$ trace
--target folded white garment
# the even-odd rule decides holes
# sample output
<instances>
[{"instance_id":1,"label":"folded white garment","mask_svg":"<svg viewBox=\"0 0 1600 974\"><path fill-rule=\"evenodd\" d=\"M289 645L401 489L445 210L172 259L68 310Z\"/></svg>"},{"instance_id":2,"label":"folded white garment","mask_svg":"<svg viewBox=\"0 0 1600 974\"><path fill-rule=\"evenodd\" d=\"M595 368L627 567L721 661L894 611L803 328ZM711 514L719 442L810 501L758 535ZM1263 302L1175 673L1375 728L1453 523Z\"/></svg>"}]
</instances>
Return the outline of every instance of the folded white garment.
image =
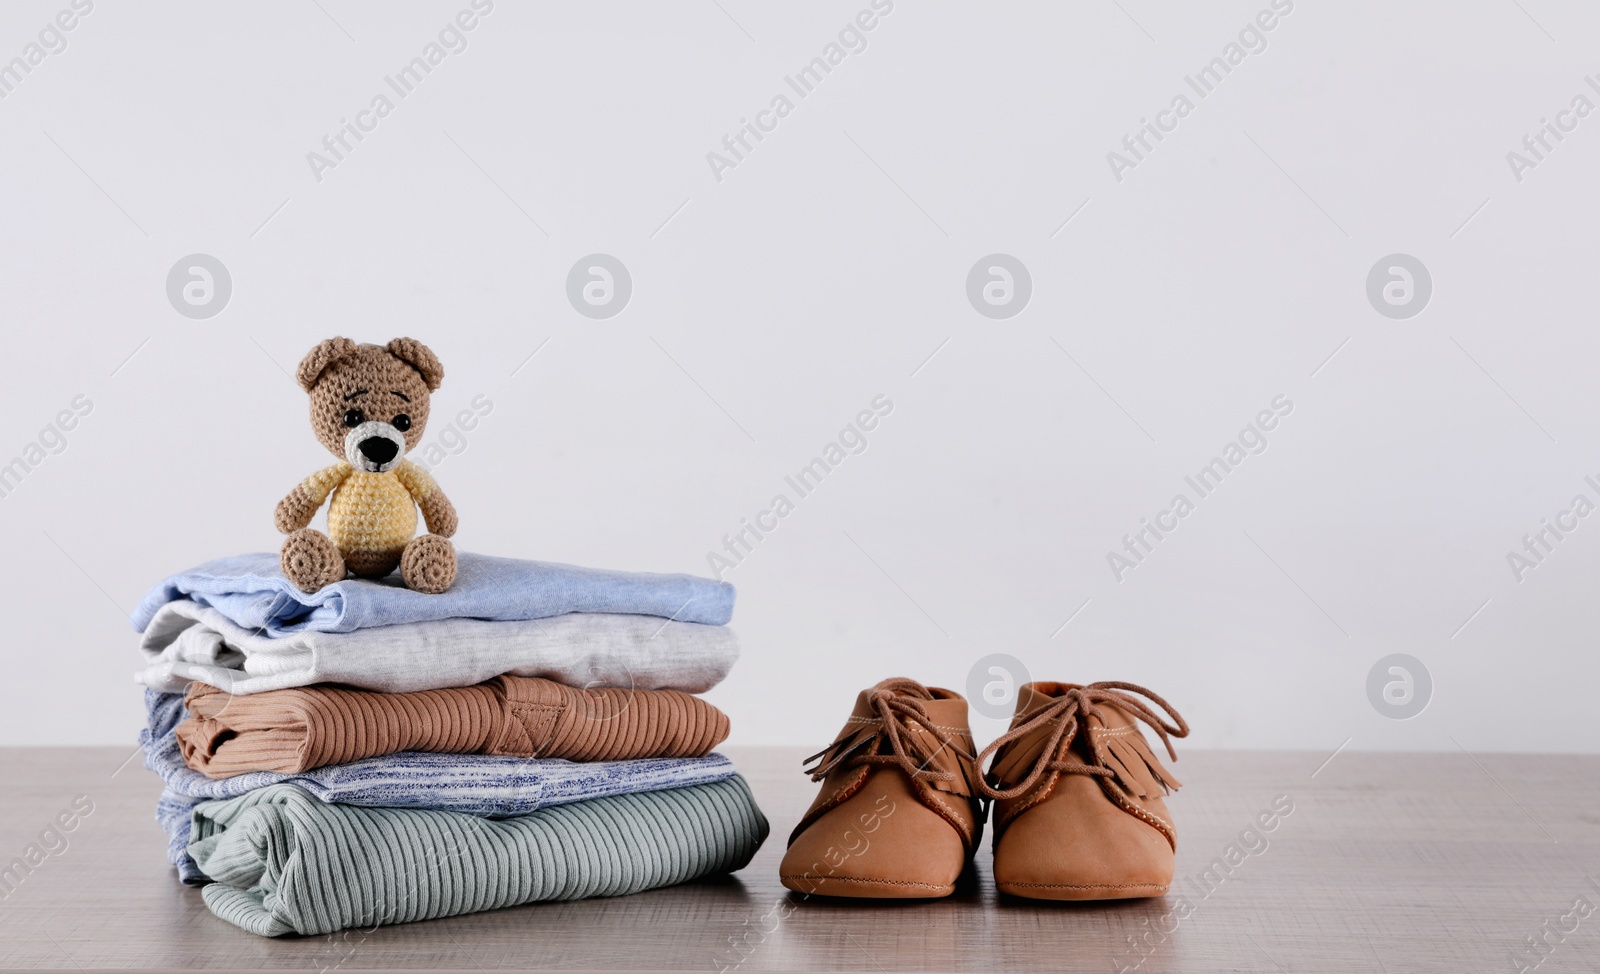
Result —
<instances>
[{"instance_id":1,"label":"folded white garment","mask_svg":"<svg viewBox=\"0 0 1600 974\"><path fill-rule=\"evenodd\" d=\"M473 685L503 674L544 678L579 687L624 687L705 692L724 679L739 655L737 637L728 627L671 621L640 615L578 613L525 621L450 619L366 628L346 633L303 632L273 637L238 626L218 610L187 599L177 599L160 607L145 630L140 644L147 664L135 674L135 681L164 692L181 692L190 681L200 681L237 695L322 683L335 683L384 692L411 692Z\"/></svg>"}]
</instances>

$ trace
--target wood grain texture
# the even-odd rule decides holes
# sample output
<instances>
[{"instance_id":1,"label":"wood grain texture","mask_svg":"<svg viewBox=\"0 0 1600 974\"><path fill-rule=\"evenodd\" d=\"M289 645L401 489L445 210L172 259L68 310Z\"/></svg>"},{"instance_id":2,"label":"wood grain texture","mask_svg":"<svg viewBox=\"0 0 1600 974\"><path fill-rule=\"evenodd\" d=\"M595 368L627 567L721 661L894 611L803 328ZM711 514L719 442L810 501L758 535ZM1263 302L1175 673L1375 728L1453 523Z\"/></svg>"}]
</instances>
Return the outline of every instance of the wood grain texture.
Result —
<instances>
[{"instance_id":1,"label":"wood grain texture","mask_svg":"<svg viewBox=\"0 0 1600 974\"><path fill-rule=\"evenodd\" d=\"M1600 757L1342 753L1312 776L1328 755L1290 752L1187 752L1174 768L1188 785L1171 800L1180 835L1177 885L1167 899L1084 906L998 899L983 849L969 889L943 902L860 905L793 898L777 884L776 869L787 835L811 798L813 786L798 770L800 750L728 748L773 824L773 835L752 865L734 877L615 899L541 905L318 938L264 940L217 921L163 861L164 838L152 818L158 783L127 750L0 749L0 864L10 861L80 794L95 802L62 852L51 856L0 902L0 968L85 970L170 968L335 969L786 971L1115 971L1141 963L1127 938L1141 936L1185 895L1194 911L1144 957L1140 972L1511 971L1510 950L1584 896L1600 907L1600 820ZM1295 810L1209 896L1201 896L1193 880L1279 795L1290 795ZM1545 957L1540 972L1600 970L1600 911Z\"/></svg>"}]
</instances>

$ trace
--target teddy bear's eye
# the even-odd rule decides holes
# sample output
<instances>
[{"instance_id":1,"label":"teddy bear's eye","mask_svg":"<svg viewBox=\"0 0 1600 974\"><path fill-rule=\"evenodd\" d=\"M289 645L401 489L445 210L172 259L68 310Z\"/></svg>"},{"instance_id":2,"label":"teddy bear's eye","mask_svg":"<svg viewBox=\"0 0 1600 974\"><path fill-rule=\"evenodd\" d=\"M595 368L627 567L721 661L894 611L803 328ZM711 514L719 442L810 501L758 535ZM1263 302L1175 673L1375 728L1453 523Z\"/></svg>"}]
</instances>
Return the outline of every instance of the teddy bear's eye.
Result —
<instances>
[{"instance_id":1,"label":"teddy bear's eye","mask_svg":"<svg viewBox=\"0 0 1600 974\"><path fill-rule=\"evenodd\" d=\"M412 424L410 417L405 414L399 414L391 421L394 428L403 433L409 430Z\"/></svg>"},{"instance_id":2,"label":"teddy bear's eye","mask_svg":"<svg viewBox=\"0 0 1600 974\"><path fill-rule=\"evenodd\" d=\"M364 421L364 417L361 411L355 409L351 409L346 412L343 418L344 426L352 428L358 426Z\"/></svg>"}]
</instances>

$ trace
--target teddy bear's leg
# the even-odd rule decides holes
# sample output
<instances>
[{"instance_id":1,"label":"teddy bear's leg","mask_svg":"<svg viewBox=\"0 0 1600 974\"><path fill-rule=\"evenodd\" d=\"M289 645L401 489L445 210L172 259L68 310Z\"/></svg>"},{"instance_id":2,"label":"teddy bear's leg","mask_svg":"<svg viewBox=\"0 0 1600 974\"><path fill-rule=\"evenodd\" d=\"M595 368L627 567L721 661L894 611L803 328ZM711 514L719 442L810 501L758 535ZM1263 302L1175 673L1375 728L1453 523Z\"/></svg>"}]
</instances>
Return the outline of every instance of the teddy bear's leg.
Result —
<instances>
[{"instance_id":1,"label":"teddy bear's leg","mask_svg":"<svg viewBox=\"0 0 1600 974\"><path fill-rule=\"evenodd\" d=\"M281 548L280 563L284 575L300 589L308 593L316 592L326 585L343 580L346 576L345 561L337 546L325 535L315 529L303 528L289 534Z\"/></svg>"},{"instance_id":2,"label":"teddy bear's leg","mask_svg":"<svg viewBox=\"0 0 1600 974\"><path fill-rule=\"evenodd\" d=\"M413 539L406 546L402 555L400 567L403 579L408 587L416 591L432 594L441 593L448 589L455 579L457 568L456 556L452 543L445 538L434 534L424 534Z\"/></svg>"}]
</instances>

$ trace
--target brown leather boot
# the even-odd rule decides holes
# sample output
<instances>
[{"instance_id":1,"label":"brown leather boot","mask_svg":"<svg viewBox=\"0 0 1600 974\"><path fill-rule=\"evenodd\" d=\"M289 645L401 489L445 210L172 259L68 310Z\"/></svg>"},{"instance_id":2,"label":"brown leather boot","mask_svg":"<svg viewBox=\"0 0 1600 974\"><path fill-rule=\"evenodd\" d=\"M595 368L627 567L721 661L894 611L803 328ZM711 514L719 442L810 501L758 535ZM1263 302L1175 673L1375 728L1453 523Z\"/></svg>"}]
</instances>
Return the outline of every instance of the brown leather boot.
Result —
<instances>
[{"instance_id":1,"label":"brown leather boot","mask_svg":"<svg viewBox=\"0 0 1600 974\"><path fill-rule=\"evenodd\" d=\"M998 891L1021 897L1057 900L1117 899L1165 895L1173 878L1176 832L1161 796L1180 787L1177 779L1158 762L1134 720L1143 720L1157 732L1175 761L1169 736L1187 737L1188 725L1160 696L1130 683L1105 682L1083 685L1035 682L1022 686L1011 728L978 757L995 754L981 792L995 800L994 877ZM1122 690L1137 692L1157 704L1176 724L1168 724L1143 701Z\"/></svg>"},{"instance_id":2,"label":"brown leather boot","mask_svg":"<svg viewBox=\"0 0 1600 974\"><path fill-rule=\"evenodd\" d=\"M888 679L861 693L843 730L829 747L806 760L818 762L808 773L824 786L792 834L779 870L783 886L798 892L831 896L879 898L930 898L950 895L981 838L983 814L977 792L980 782L964 698L949 690L926 687L910 679Z\"/></svg>"}]
</instances>

